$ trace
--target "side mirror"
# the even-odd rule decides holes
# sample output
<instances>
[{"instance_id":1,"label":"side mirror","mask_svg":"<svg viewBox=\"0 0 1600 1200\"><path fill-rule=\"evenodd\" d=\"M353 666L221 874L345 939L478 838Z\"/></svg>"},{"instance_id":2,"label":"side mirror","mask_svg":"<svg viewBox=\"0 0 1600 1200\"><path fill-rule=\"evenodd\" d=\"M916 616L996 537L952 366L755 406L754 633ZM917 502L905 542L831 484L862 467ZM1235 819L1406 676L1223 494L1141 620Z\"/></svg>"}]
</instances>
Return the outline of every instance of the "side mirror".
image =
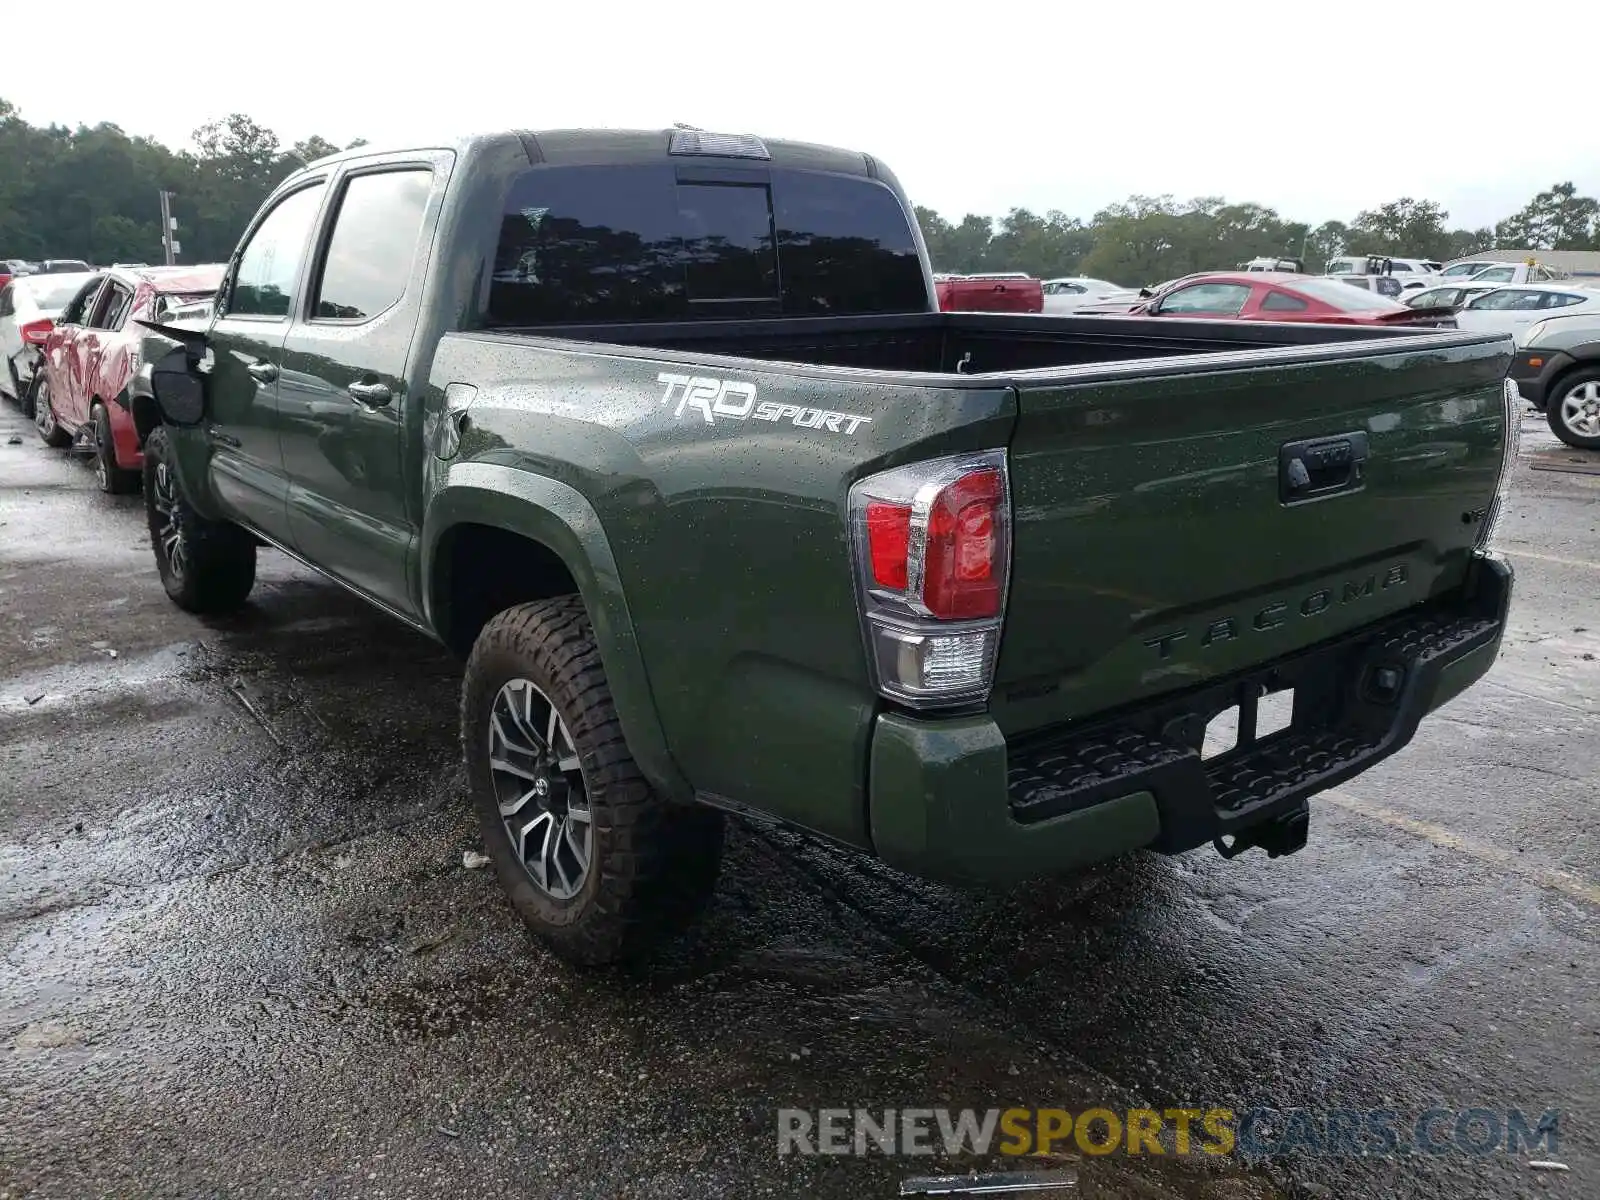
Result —
<instances>
[{"instance_id":1,"label":"side mirror","mask_svg":"<svg viewBox=\"0 0 1600 1200\"><path fill-rule=\"evenodd\" d=\"M149 388L163 419L174 425L196 425L205 418L205 381L199 365L210 356L206 334L198 329L170 325L140 319L138 323L154 336L147 336L140 355L149 363Z\"/></svg>"},{"instance_id":2,"label":"side mirror","mask_svg":"<svg viewBox=\"0 0 1600 1200\"><path fill-rule=\"evenodd\" d=\"M158 408L164 420L179 427L199 424L205 417L205 383L197 372L188 348L178 345L153 362L150 371L150 387Z\"/></svg>"}]
</instances>

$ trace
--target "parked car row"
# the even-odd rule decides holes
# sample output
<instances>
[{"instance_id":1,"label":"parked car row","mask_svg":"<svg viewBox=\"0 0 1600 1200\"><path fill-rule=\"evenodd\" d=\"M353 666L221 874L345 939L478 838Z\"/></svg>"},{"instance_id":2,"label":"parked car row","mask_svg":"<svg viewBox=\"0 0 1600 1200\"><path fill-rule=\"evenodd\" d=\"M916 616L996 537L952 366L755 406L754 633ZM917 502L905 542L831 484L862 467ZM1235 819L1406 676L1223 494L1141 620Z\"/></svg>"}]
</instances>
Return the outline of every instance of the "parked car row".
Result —
<instances>
[{"instance_id":1,"label":"parked car row","mask_svg":"<svg viewBox=\"0 0 1600 1200\"><path fill-rule=\"evenodd\" d=\"M128 387L139 366L139 347L145 331L136 321L168 321L203 308L221 284L224 268L220 263L196 266L160 267L133 266L62 274L38 271L12 276L0 289L0 391L18 403L48 445L93 452L98 485L108 493L132 492L139 487L143 461L130 410Z\"/></svg>"}]
</instances>

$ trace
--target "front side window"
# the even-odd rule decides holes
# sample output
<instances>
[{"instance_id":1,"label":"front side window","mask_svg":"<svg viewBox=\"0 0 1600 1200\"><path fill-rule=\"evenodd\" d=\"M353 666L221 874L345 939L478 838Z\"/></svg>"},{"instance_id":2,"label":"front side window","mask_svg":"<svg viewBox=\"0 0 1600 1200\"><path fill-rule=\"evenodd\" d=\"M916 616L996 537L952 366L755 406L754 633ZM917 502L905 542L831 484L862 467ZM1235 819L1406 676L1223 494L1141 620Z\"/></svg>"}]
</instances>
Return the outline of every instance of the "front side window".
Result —
<instances>
[{"instance_id":1,"label":"front side window","mask_svg":"<svg viewBox=\"0 0 1600 1200\"><path fill-rule=\"evenodd\" d=\"M279 202L252 234L239 259L226 311L228 315L286 317L290 310L294 285L306 251L308 236L323 194L323 185L319 183L295 192Z\"/></svg>"},{"instance_id":2,"label":"front side window","mask_svg":"<svg viewBox=\"0 0 1600 1200\"><path fill-rule=\"evenodd\" d=\"M424 168L353 176L345 186L314 299L313 319L369 319L392 307L403 295L415 260L416 248L432 186L432 172Z\"/></svg>"},{"instance_id":3,"label":"front side window","mask_svg":"<svg viewBox=\"0 0 1600 1200\"><path fill-rule=\"evenodd\" d=\"M1223 315L1235 315L1241 312L1249 297L1250 287L1241 284L1221 283L1204 283L1189 286L1174 292L1161 303L1160 312L1205 313Z\"/></svg>"},{"instance_id":4,"label":"front side window","mask_svg":"<svg viewBox=\"0 0 1600 1200\"><path fill-rule=\"evenodd\" d=\"M1514 289L1500 289L1483 295L1469 304L1468 308L1475 311L1510 311L1535 309L1539 307L1542 299L1542 294L1538 292Z\"/></svg>"},{"instance_id":5,"label":"front side window","mask_svg":"<svg viewBox=\"0 0 1600 1200\"><path fill-rule=\"evenodd\" d=\"M91 328L106 330L120 330L130 308L133 297L132 291L125 287L115 283L108 283L103 291L89 324Z\"/></svg>"}]
</instances>

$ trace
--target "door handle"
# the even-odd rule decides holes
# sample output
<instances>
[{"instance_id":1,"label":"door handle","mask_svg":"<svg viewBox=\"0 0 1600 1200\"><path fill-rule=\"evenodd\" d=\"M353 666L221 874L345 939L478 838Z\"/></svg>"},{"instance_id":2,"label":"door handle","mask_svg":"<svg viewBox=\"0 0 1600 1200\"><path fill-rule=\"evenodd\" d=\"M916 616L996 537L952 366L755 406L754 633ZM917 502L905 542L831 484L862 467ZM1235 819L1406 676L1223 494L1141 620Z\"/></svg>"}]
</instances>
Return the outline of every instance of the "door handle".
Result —
<instances>
[{"instance_id":1,"label":"door handle","mask_svg":"<svg viewBox=\"0 0 1600 1200\"><path fill-rule=\"evenodd\" d=\"M267 383L275 381L279 375L278 367L273 363L265 361L252 362L246 367L247 373L260 382Z\"/></svg>"},{"instance_id":2,"label":"door handle","mask_svg":"<svg viewBox=\"0 0 1600 1200\"><path fill-rule=\"evenodd\" d=\"M360 404L371 407L377 407L389 404L393 396L390 388L382 382L353 382L347 386L347 392Z\"/></svg>"}]
</instances>

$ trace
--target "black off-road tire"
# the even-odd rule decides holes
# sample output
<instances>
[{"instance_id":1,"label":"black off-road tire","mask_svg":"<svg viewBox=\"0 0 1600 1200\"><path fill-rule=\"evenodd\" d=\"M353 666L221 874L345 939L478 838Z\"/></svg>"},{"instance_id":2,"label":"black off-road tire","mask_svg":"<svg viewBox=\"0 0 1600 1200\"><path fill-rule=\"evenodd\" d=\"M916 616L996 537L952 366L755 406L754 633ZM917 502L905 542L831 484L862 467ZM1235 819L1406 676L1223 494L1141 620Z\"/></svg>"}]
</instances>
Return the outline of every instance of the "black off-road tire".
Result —
<instances>
[{"instance_id":1,"label":"black off-road tire","mask_svg":"<svg viewBox=\"0 0 1600 1200\"><path fill-rule=\"evenodd\" d=\"M468 775L486 846L514 908L556 955L577 965L598 966L643 957L692 922L713 894L723 847L723 814L708 807L671 804L659 796L641 774L625 743L588 616L578 596L518 605L492 618L478 636L466 667L462 699L462 735ZM592 821L592 851L587 875L573 897L558 901L532 878L506 832L490 770L490 718L502 686L519 678L533 683L564 721L578 758Z\"/></svg>"},{"instance_id":2,"label":"black off-road tire","mask_svg":"<svg viewBox=\"0 0 1600 1200\"><path fill-rule=\"evenodd\" d=\"M92 408L91 415L95 436L95 469L97 486L104 492L117 495L133 493L139 489L141 481L140 471L118 467L109 415L103 403L96 402Z\"/></svg>"},{"instance_id":3,"label":"black off-road tire","mask_svg":"<svg viewBox=\"0 0 1600 1200\"><path fill-rule=\"evenodd\" d=\"M41 372L36 377L30 392L35 427L44 443L51 448L64 448L71 444L72 436L60 426L56 419L51 401L48 381Z\"/></svg>"},{"instance_id":4,"label":"black off-road tire","mask_svg":"<svg viewBox=\"0 0 1600 1200\"><path fill-rule=\"evenodd\" d=\"M172 468L172 450L167 431L159 427L151 433L144 446L144 481L145 503L153 550L164 588L177 606L197 614L224 614L238 609L246 601L255 581L256 543L251 534L231 523L208 520L197 514L184 497Z\"/></svg>"},{"instance_id":5,"label":"black off-road tire","mask_svg":"<svg viewBox=\"0 0 1600 1200\"><path fill-rule=\"evenodd\" d=\"M1545 412L1547 422L1552 431L1562 442L1574 448L1585 450L1600 450L1600 435L1587 435L1569 426L1563 412L1565 401L1579 389L1589 385L1600 385L1600 368L1587 367L1564 377L1548 393ZM1600 394L1600 386L1596 386L1595 391Z\"/></svg>"}]
</instances>

